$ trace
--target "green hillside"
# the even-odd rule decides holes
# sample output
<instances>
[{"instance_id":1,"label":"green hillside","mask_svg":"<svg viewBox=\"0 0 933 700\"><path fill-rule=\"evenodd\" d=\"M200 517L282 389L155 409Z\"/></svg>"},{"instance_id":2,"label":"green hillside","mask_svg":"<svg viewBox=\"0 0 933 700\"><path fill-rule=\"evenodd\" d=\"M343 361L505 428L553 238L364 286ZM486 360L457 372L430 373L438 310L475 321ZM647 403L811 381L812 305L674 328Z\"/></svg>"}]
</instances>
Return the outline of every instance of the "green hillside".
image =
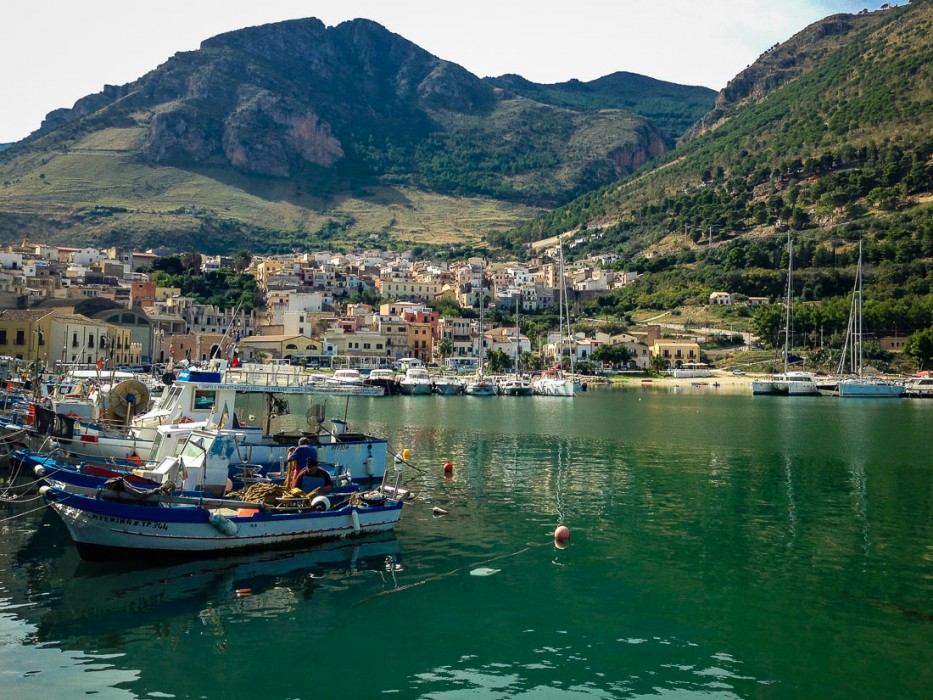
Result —
<instances>
[{"instance_id":1,"label":"green hillside","mask_svg":"<svg viewBox=\"0 0 933 700\"><path fill-rule=\"evenodd\" d=\"M670 308L683 303L703 303L711 291L726 290L749 295L779 297L783 294L788 233L798 242L796 296L803 300L823 300L851 293L858 240L865 240L867 272L866 321L877 335L933 325L933 160L933 2L918 2L869 14L834 16L819 22L769 52L739 76L718 96L716 110L693 131L694 137L621 183L602 188L513 231L506 239L511 245L575 231L574 257L611 250L623 254L625 267L652 273L640 283L601 302L605 308L623 312L639 306ZM845 326L846 304L841 318L819 323L825 333Z\"/></svg>"}]
</instances>

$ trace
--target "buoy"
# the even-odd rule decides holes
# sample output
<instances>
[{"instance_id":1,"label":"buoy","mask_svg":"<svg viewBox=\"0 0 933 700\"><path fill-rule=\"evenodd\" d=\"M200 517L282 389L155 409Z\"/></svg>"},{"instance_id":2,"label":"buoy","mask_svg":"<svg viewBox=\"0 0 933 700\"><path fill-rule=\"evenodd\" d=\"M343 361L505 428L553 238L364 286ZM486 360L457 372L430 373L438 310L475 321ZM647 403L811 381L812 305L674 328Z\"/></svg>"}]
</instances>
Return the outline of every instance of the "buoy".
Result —
<instances>
[{"instance_id":1,"label":"buoy","mask_svg":"<svg viewBox=\"0 0 933 700\"><path fill-rule=\"evenodd\" d=\"M452 473L453 469L453 464L449 461L448 461L444 464L443 469L445 473Z\"/></svg>"},{"instance_id":2,"label":"buoy","mask_svg":"<svg viewBox=\"0 0 933 700\"><path fill-rule=\"evenodd\" d=\"M407 461L410 459L411 452L410 449L406 448L407 449L403 449L402 455L404 460Z\"/></svg>"},{"instance_id":3,"label":"buoy","mask_svg":"<svg viewBox=\"0 0 933 700\"><path fill-rule=\"evenodd\" d=\"M436 506L432 508L432 513L435 515L447 515L448 511L442 508Z\"/></svg>"},{"instance_id":4,"label":"buoy","mask_svg":"<svg viewBox=\"0 0 933 700\"><path fill-rule=\"evenodd\" d=\"M361 527L358 513L356 509L351 509L351 523L353 527L354 533L359 534L361 530Z\"/></svg>"},{"instance_id":5,"label":"buoy","mask_svg":"<svg viewBox=\"0 0 933 700\"><path fill-rule=\"evenodd\" d=\"M555 540L559 542L563 542L570 539L570 531L565 525L561 525L556 528L554 532L554 536Z\"/></svg>"},{"instance_id":6,"label":"buoy","mask_svg":"<svg viewBox=\"0 0 933 700\"><path fill-rule=\"evenodd\" d=\"M212 526L221 533L227 536L232 536L236 535L238 529L237 524L220 514L213 511L209 517L209 521Z\"/></svg>"},{"instance_id":7,"label":"buoy","mask_svg":"<svg viewBox=\"0 0 933 700\"><path fill-rule=\"evenodd\" d=\"M329 499L326 496L320 495L314 498L311 503L312 508L317 511L325 511L330 509L331 503Z\"/></svg>"}]
</instances>

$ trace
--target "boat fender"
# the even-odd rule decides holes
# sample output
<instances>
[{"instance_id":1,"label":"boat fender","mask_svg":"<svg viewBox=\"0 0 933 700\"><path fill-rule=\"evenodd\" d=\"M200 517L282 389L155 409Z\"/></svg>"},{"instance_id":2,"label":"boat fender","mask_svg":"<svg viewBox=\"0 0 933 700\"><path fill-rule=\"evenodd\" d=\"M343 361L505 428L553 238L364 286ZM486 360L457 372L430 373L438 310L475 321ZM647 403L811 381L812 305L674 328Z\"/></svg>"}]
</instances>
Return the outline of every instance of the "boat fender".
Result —
<instances>
[{"instance_id":1,"label":"boat fender","mask_svg":"<svg viewBox=\"0 0 933 700\"><path fill-rule=\"evenodd\" d=\"M237 524L221 514L215 512L210 515L209 520L210 524L221 533L228 536L233 536L237 534L238 528Z\"/></svg>"},{"instance_id":2,"label":"boat fender","mask_svg":"<svg viewBox=\"0 0 933 700\"><path fill-rule=\"evenodd\" d=\"M46 471L44 467L40 465L34 466L34 472L35 476L42 478L46 475Z\"/></svg>"},{"instance_id":3,"label":"boat fender","mask_svg":"<svg viewBox=\"0 0 933 700\"><path fill-rule=\"evenodd\" d=\"M39 488L39 494L44 497L46 494L51 488L50 486L44 485Z\"/></svg>"},{"instance_id":4,"label":"boat fender","mask_svg":"<svg viewBox=\"0 0 933 700\"><path fill-rule=\"evenodd\" d=\"M330 500L326 496L320 495L312 499L311 505L314 510L319 511L326 511L330 509L331 505Z\"/></svg>"},{"instance_id":5,"label":"boat fender","mask_svg":"<svg viewBox=\"0 0 933 700\"><path fill-rule=\"evenodd\" d=\"M370 477L374 476L374 467L372 457L368 456L364 462L366 475Z\"/></svg>"},{"instance_id":6,"label":"boat fender","mask_svg":"<svg viewBox=\"0 0 933 700\"><path fill-rule=\"evenodd\" d=\"M361 530L361 527L358 513L355 508L351 510L351 522L353 527L354 533L359 534Z\"/></svg>"}]
</instances>

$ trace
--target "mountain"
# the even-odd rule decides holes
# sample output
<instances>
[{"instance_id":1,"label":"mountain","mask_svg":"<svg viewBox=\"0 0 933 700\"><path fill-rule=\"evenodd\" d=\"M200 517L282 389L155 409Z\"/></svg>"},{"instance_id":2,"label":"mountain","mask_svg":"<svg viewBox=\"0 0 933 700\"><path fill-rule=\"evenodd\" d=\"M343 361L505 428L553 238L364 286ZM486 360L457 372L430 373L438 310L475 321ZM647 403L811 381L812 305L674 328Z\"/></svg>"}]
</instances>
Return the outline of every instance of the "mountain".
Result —
<instances>
[{"instance_id":1,"label":"mountain","mask_svg":"<svg viewBox=\"0 0 933 700\"><path fill-rule=\"evenodd\" d=\"M36 133L0 154L0 240L17 240L26 236L51 242L191 245L193 234L206 252L248 244L257 251L317 246L331 240L470 243L488 231L506 228L626 175L670 149L687 120L702 112L703 91L619 74L576 87L537 86L524 80L484 80L365 19L328 27L314 18L248 28L210 38L196 51L180 53L131 84L112 86L48 115ZM665 126L631 110L643 109ZM682 95L688 106L675 107Z\"/></svg>"},{"instance_id":2,"label":"mountain","mask_svg":"<svg viewBox=\"0 0 933 700\"><path fill-rule=\"evenodd\" d=\"M670 133L674 138L678 138L712 109L716 92L704 87L678 85L627 72L617 72L589 82L575 80L554 84L535 84L515 74L486 79L489 83L535 101L575 110L592 111L607 109L621 109L646 117Z\"/></svg>"},{"instance_id":3,"label":"mountain","mask_svg":"<svg viewBox=\"0 0 933 700\"><path fill-rule=\"evenodd\" d=\"M844 297L851 291L859 240L865 244L869 322L888 332L933 325L933 31L933 1L915 1L908 5L857 14L829 16L769 50L727 85L717 97L715 108L683 136L679 146L621 182L599 189L514 230L506 237L511 245L573 231L572 255L613 252L623 255L626 267L653 273L648 278L602 303L622 313L642 304L666 309L685 303L704 303L712 291L724 290L754 296L781 297L785 280L787 236L795 238L795 293L806 302ZM829 333L831 325L825 318L812 322ZM844 303L838 321L845 324Z\"/></svg>"}]
</instances>

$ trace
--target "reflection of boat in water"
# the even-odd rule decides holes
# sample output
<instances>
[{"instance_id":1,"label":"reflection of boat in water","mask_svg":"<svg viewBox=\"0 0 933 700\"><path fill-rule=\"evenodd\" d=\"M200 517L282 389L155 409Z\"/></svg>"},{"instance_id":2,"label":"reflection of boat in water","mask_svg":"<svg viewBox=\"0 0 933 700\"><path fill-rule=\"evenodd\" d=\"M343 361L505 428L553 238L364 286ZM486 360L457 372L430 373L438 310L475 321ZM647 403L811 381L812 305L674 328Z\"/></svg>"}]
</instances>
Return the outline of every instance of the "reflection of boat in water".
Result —
<instances>
[{"instance_id":1,"label":"reflection of boat in water","mask_svg":"<svg viewBox=\"0 0 933 700\"><path fill-rule=\"evenodd\" d=\"M384 587L395 587L391 576L399 570L400 546L393 533L384 533L356 541L332 541L299 552L277 551L158 566L135 563L131 568L122 562L93 563L80 560L75 550L70 546L58 557L37 562L24 583L28 596L37 598L33 604L21 606L22 616L36 624L38 640L54 640L68 646L70 640L135 629L146 624L165 625L166 618L197 615L205 622L223 606L249 598L255 610L289 610L327 581L331 582L342 573L347 578L363 571L390 577Z\"/></svg>"}]
</instances>

